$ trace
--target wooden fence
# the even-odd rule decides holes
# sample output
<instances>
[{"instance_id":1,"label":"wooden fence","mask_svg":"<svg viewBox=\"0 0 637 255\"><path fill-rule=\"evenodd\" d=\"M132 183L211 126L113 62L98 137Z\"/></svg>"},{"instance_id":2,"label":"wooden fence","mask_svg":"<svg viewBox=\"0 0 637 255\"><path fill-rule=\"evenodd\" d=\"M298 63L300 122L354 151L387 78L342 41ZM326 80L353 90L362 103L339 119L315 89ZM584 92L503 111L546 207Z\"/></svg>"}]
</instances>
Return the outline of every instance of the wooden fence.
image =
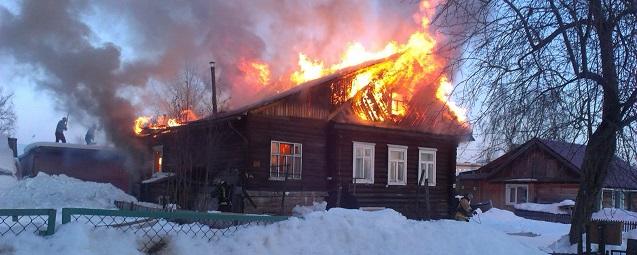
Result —
<instances>
[{"instance_id":1,"label":"wooden fence","mask_svg":"<svg viewBox=\"0 0 637 255\"><path fill-rule=\"evenodd\" d=\"M515 209L514 214L524 218L535 220L551 222L569 224L571 220L571 214L554 214L545 212L541 212ZM627 232L631 230L637 229L637 221L612 220L606 219L593 219L593 221L600 222L623 223L623 232Z\"/></svg>"}]
</instances>

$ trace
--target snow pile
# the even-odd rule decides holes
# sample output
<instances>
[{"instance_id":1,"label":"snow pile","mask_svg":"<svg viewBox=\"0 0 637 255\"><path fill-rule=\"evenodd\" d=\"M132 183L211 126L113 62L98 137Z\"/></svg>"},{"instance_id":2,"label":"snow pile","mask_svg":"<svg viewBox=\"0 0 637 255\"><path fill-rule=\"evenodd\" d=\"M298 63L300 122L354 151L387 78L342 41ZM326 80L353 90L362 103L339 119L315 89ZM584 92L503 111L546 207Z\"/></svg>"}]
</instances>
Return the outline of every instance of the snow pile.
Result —
<instances>
[{"instance_id":1,"label":"snow pile","mask_svg":"<svg viewBox=\"0 0 637 255\"><path fill-rule=\"evenodd\" d=\"M72 223L58 226L54 235L49 237L36 236L35 234L27 232L23 233L17 237L13 235L7 235L0 239L0 254L25 255L40 254L90 255L95 254L105 255L110 254L143 254L137 250L138 245L137 238L131 233L125 233L112 229L94 229L88 225L76 223Z\"/></svg>"},{"instance_id":2,"label":"snow pile","mask_svg":"<svg viewBox=\"0 0 637 255\"><path fill-rule=\"evenodd\" d=\"M524 245L507 235L478 224L445 220L428 222L409 220L393 210L386 210L371 212L335 208L328 211L308 213L303 219L296 218L266 226L257 226L241 230L230 237L211 242L179 236L170 241L163 254L408 254L543 254L538 249Z\"/></svg>"},{"instance_id":3,"label":"snow pile","mask_svg":"<svg viewBox=\"0 0 637 255\"><path fill-rule=\"evenodd\" d=\"M543 254L539 249L520 243L513 237L479 224L445 220L427 222L410 220L392 210L369 212L336 208L328 211L313 212L302 218L295 218L265 226L254 226L241 229L229 236L222 237L213 241L181 235L171 236L166 239L167 245L159 254L167 255L178 254L349 254L487 254L495 255L506 254ZM88 225L75 223L60 226L52 237L43 237L27 234L0 240L0 253L6 251L10 254L141 254L136 250L144 239L131 233L123 233L115 229L103 229L91 230Z\"/></svg>"},{"instance_id":4,"label":"snow pile","mask_svg":"<svg viewBox=\"0 0 637 255\"><path fill-rule=\"evenodd\" d=\"M595 219L604 220L627 221L636 222L637 220L637 212L634 212L622 209L614 208L603 208L603 209L597 212L593 213L592 218Z\"/></svg>"},{"instance_id":5,"label":"snow pile","mask_svg":"<svg viewBox=\"0 0 637 255\"><path fill-rule=\"evenodd\" d=\"M323 201L324 202L313 202L313 206L306 206L296 205L292 210L293 215L298 217L303 216L310 213L318 211L325 211L327 206L327 202Z\"/></svg>"},{"instance_id":6,"label":"snow pile","mask_svg":"<svg viewBox=\"0 0 637 255\"><path fill-rule=\"evenodd\" d=\"M554 214L569 214L569 210L564 210L563 208L576 205L573 200L565 200L559 203L546 204L530 203L523 203L514 205L515 209L531 211L551 213Z\"/></svg>"},{"instance_id":7,"label":"snow pile","mask_svg":"<svg viewBox=\"0 0 637 255\"><path fill-rule=\"evenodd\" d=\"M509 211L495 208L493 208L484 213L480 213L472 218L473 220L482 224L511 235L522 242L529 244L544 250L553 243L569 232L570 224L566 224L556 223L526 219L518 216Z\"/></svg>"},{"instance_id":8,"label":"snow pile","mask_svg":"<svg viewBox=\"0 0 637 255\"><path fill-rule=\"evenodd\" d=\"M51 175L41 172L35 177L21 180L9 190L6 191L0 195L0 208L50 208L57 209L65 207L100 208L115 208L113 202L117 200L130 202L136 199L110 184L87 182L64 175Z\"/></svg>"}]
</instances>

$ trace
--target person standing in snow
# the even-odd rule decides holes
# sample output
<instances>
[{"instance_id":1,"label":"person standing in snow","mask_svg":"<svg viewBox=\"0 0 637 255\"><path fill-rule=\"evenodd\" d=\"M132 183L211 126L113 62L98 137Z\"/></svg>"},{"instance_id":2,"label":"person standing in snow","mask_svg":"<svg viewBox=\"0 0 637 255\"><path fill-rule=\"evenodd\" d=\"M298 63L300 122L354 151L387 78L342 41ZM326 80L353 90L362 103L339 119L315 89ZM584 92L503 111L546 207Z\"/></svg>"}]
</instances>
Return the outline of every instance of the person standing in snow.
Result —
<instances>
[{"instance_id":1,"label":"person standing in snow","mask_svg":"<svg viewBox=\"0 0 637 255\"><path fill-rule=\"evenodd\" d=\"M68 118L64 117L57 123L56 132L55 130L56 143L60 142L61 141L62 143L66 143L66 140L63 132L67 130L67 119Z\"/></svg>"},{"instance_id":2,"label":"person standing in snow","mask_svg":"<svg viewBox=\"0 0 637 255\"><path fill-rule=\"evenodd\" d=\"M458 205L455 216L455 219L459 221L464 221L468 222L471 217L473 213L473 210L470 205L473 196L470 192L460 199L460 203Z\"/></svg>"},{"instance_id":3,"label":"person standing in snow","mask_svg":"<svg viewBox=\"0 0 637 255\"><path fill-rule=\"evenodd\" d=\"M97 127L94 123L91 128L89 128L85 136L85 140L87 145L91 145L96 143L94 141L95 137L95 132Z\"/></svg>"}]
</instances>

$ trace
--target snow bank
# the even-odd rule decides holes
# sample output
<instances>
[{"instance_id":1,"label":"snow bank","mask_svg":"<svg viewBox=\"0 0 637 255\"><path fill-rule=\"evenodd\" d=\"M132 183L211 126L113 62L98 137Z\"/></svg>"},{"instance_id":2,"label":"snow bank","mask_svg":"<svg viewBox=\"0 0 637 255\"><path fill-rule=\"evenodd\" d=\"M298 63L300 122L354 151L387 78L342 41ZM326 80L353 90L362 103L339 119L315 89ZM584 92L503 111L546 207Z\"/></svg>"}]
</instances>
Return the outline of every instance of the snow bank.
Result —
<instances>
[{"instance_id":1,"label":"snow bank","mask_svg":"<svg viewBox=\"0 0 637 255\"><path fill-rule=\"evenodd\" d=\"M241 229L231 235L209 242L205 239L177 235L168 237L166 246L159 254L167 255L178 254L311 254L399 254L403 255L418 254L488 254L492 255L517 254L543 254L540 250L521 243L510 236L480 224L445 220L427 222L410 220L392 210L386 210L371 212L336 208L328 211L313 212L302 218L295 218L265 226L253 226ZM30 254L140 254L137 250L144 238L130 233L123 233L115 229L101 229L93 230L87 225L74 223L59 226L55 235L46 238L28 233L15 237L4 238L0 240L0 254L4 251L15 255Z\"/></svg>"},{"instance_id":2,"label":"snow bank","mask_svg":"<svg viewBox=\"0 0 637 255\"><path fill-rule=\"evenodd\" d=\"M0 208L50 208L57 209L65 207L100 208L116 208L113 204L114 200L128 201L136 201L136 199L110 184L87 182L64 175L51 175L41 172L35 177L18 181L12 188L0 194Z\"/></svg>"},{"instance_id":3,"label":"snow bank","mask_svg":"<svg viewBox=\"0 0 637 255\"><path fill-rule=\"evenodd\" d=\"M257 226L241 230L230 237L211 242L179 236L170 241L163 254L399 254L403 255L420 254L543 254L538 249L522 244L506 234L490 229L479 224L445 220L427 222L410 220L392 210L386 210L371 212L335 208L328 211L308 213L303 219L296 218L266 226Z\"/></svg>"},{"instance_id":4,"label":"snow bank","mask_svg":"<svg viewBox=\"0 0 637 255\"><path fill-rule=\"evenodd\" d=\"M574 206L575 202L572 200L565 200L559 203L546 204L530 203L524 203L513 205L516 209L532 211L543 212L555 214L569 214L569 210L564 210L560 207L569 206Z\"/></svg>"},{"instance_id":5,"label":"snow bank","mask_svg":"<svg viewBox=\"0 0 637 255\"><path fill-rule=\"evenodd\" d=\"M138 245L137 238L131 233L125 233L111 229L93 229L88 225L76 223L72 223L59 226L56 229L56 234L49 237L36 236L35 234L26 232L18 236L7 235L0 239L0 254L25 255L40 254L90 255L128 254L142 254L137 249Z\"/></svg>"},{"instance_id":6,"label":"snow bank","mask_svg":"<svg viewBox=\"0 0 637 255\"><path fill-rule=\"evenodd\" d=\"M623 209L613 208L603 208L603 209L597 212L593 213L592 218L595 219L606 220L629 221L636 222L637 220L637 212L628 211Z\"/></svg>"},{"instance_id":7,"label":"snow bank","mask_svg":"<svg viewBox=\"0 0 637 255\"><path fill-rule=\"evenodd\" d=\"M310 213L318 211L325 211L327 206L327 202L324 201L319 203L315 202L314 201L312 206L304 206L296 205L292 210L293 215L298 217L303 216Z\"/></svg>"},{"instance_id":8,"label":"snow bank","mask_svg":"<svg viewBox=\"0 0 637 255\"><path fill-rule=\"evenodd\" d=\"M564 235L568 233L570 228L570 224L566 224L556 223L526 219L518 216L509 211L495 208L493 208L484 213L480 213L472 218L473 220L487 226L505 233L512 235L517 239L521 241L539 248L546 251L548 246L558 240Z\"/></svg>"}]
</instances>

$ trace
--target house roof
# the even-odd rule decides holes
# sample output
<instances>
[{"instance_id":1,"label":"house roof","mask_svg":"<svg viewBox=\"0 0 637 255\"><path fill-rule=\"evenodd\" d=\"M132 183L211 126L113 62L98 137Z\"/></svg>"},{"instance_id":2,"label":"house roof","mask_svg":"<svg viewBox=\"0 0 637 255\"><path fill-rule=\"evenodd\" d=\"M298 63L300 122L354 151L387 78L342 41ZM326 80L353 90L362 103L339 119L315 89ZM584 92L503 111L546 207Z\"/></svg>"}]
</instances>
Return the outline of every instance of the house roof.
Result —
<instances>
[{"instance_id":1,"label":"house roof","mask_svg":"<svg viewBox=\"0 0 637 255\"><path fill-rule=\"evenodd\" d=\"M537 138L533 138L477 170L477 173L472 175L458 175L462 179L487 179L493 176L504 168L504 166L515 160L519 156L535 145L552 155L569 169L581 176L581 169L586 149L586 145L543 139ZM631 167L629 163L615 156L609 167L607 176L604 182L604 188L616 188L637 190L637 169Z\"/></svg>"},{"instance_id":2,"label":"house roof","mask_svg":"<svg viewBox=\"0 0 637 255\"><path fill-rule=\"evenodd\" d=\"M387 58L370 61L354 66L342 69L330 75L306 82L277 94L269 96L255 102L228 112L219 113L191 123L189 124L203 123L211 121L218 121L245 115L257 110L272 106L281 102L290 102L298 104L293 98L306 98L305 95L313 95L314 100L305 100L310 104L324 102L332 105L327 120L336 122L393 129L406 129L419 132L454 136L470 140L471 130L468 125L457 121L449 108L444 103L437 100L429 90L417 91L414 97L420 99L409 102L410 109L404 117L396 121L364 121L353 111L355 97L351 97L344 102L332 102L330 97L325 97L324 92L329 93L343 81L353 78L356 73L368 67L387 62L399 55L395 55Z\"/></svg>"}]
</instances>

